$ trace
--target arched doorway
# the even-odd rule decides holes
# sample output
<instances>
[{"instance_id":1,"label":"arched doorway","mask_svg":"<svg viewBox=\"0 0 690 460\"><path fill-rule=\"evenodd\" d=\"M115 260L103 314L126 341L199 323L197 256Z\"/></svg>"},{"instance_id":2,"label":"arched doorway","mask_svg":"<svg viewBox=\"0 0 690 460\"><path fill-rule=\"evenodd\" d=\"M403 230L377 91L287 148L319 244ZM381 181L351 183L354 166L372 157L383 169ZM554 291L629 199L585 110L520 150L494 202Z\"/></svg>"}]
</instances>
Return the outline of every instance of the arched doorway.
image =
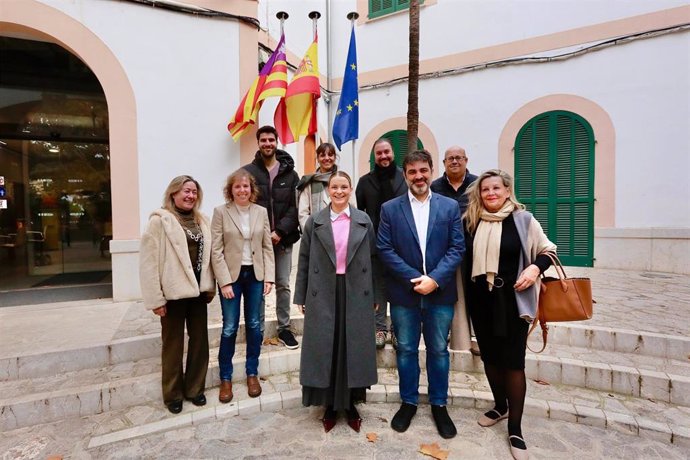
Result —
<instances>
[{"instance_id":1,"label":"arched doorway","mask_svg":"<svg viewBox=\"0 0 690 460\"><path fill-rule=\"evenodd\" d=\"M108 107L103 89L95 75L78 57L59 45L46 41L0 36L0 54L2 58L0 81L0 174L4 188L0 189L0 230L0 291L47 286L58 286L95 283L103 286L102 291L94 292L96 296L111 296L110 276L111 266L108 242L112 237L111 178Z\"/></svg>"},{"instance_id":2,"label":"arched doorway","mask_svg":"<svg viewBox=\"0 0 690 460\"><path fill-rule=\"evenodd\" d=\"M594 137L590 124L579 115L566 111L550 111L532 118L519 131L515 141L515 185L517 198L535 215L552 241L558 245L559 255L564 264L578 266L593 266L594 216Z\"/></svg>"},{"instance_id":3,"label":"arched doorway","mask_svg":"<svg viewBox=\"0 0 690 460\"><path fill-rule=\"evenodd\" d=\"M401 167L404 156L409 152L407 137L407 130L393 130L387 132L380 137L385 138L389 140L394 153L394 161L397 166ZM374 152L372 147L370 154L370 158L369 162L370 168L372 171L374 167ZM418 137L417 142L417 149L424 149L422 141Z\"/></svg>"}]
</instances>

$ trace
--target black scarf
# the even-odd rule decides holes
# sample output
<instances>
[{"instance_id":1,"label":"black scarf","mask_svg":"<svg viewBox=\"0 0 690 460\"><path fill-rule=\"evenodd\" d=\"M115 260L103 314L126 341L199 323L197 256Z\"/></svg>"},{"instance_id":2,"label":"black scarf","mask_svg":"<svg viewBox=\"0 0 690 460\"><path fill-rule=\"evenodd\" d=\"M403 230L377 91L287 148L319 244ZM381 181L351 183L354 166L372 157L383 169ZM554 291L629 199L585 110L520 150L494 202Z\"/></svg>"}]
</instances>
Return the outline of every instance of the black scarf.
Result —
<instances>
[{"instance_id":1,"label":"black scarf","mask_svg":"<svg viewBox=\"0 0 690 460\"><path fill-rule=\"evenodd\" d=\"M397 169L396 163L392 163L387 167L382 167L377 164L374 165L373 175L379 184L380 188L380 205L395 197L393 189L393 182Z\"/></svg>"}]
</instances>

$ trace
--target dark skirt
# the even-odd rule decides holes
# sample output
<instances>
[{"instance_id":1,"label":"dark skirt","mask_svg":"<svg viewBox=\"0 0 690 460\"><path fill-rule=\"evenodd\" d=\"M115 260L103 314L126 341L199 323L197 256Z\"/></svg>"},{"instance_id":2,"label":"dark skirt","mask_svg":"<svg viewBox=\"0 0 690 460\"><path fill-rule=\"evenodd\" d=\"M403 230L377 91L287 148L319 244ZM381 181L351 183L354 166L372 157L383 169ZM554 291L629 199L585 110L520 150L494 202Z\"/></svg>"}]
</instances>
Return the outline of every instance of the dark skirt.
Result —
<instances>
[{"instance_id":1,"label":"dark skirt","mask_svg":"<svg viewBox=\"0 0 690 460\"><path fill-rule=\"evenodd\" d=\"M366 401L366 388L348 388L347 363L346 336L346 284L345 275L336 275L336 295L335 334L333 342L333 354L331 370L331 380L328 388L319 388L303 386L302 391L303 395L302 402L304 406L333 406L334 410L347 409L354 403Z\"/></svg>"},{"instance_id":2,"label":"dark skirt","mask_svg":"<svg viewBox=\"0 0 690 460\"><path fill-rule=\"evenodd\" d=\"M471 319L481 354L481 358L484 363L503 368L517 370L524 369L527 335L529 324L519 316L514 288L515 279L506 279L503 287L494 287L492 291L488 290L485 275L476 278L476 283L472 290L474 295L472 300L469 304Z\"/></svg>"}]
</instances>

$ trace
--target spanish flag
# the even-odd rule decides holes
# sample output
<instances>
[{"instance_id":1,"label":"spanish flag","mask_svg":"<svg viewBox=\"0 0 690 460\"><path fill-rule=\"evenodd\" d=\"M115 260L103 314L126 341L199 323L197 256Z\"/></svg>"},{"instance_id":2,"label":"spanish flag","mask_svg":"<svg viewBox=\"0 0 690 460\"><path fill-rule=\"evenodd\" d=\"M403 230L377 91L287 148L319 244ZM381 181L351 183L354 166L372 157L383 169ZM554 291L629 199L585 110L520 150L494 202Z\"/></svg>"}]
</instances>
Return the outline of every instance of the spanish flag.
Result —
<instances>
[{"instance_id":1,"label":"spanish flag","mask_svg":"<svg viewBox=\"0 0 690 460\"><path fill-rule=\"evenodd\" d=\"M317 132L316 106L317 100L320 96L320 86L318 64L318 38L316 37L308 49L287 89L285 96L279 103L274 116L274 124L279 136L280 142L284 145L296 142L300 136L312 134Z\"/></svg>"},{"instance_id":2,"label":"spanish flag","mask_svg":"<svg viewBox=\"0 0 690 460\"><path fill-rule=\"evenodd\" d=\"M284 35L282 35L277 47L256 78L242 100L234 116L228 125L228 129L235 141L251 127L256 122L263 100L269 97L284 97L288 86L287 81L287 67Z\"/></svg>"}]
</instances>

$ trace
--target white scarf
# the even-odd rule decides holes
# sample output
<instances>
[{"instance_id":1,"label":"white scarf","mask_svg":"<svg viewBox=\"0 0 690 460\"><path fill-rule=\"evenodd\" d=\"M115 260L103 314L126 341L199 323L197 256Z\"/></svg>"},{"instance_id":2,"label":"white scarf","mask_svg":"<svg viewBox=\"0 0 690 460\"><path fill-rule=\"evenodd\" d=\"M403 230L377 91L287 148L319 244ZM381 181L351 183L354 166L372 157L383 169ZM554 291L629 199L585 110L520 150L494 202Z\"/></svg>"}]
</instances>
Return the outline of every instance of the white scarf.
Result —
<instances>
[{"instance_id":1,"label":"white scarf","mask_svg":"<svg viewBox=\"0 0 690 460\"><path fill-rule=\"evenodd\" d=\"M513 201L507 200L499 211L492 213L484 209L474 237L473 250L473 260L471 278L473 280L478 276L486 274L490 292L492 290L499 265L502 230L502 221L514 211L515 207Z\"/></svg>"}]
</instances>

